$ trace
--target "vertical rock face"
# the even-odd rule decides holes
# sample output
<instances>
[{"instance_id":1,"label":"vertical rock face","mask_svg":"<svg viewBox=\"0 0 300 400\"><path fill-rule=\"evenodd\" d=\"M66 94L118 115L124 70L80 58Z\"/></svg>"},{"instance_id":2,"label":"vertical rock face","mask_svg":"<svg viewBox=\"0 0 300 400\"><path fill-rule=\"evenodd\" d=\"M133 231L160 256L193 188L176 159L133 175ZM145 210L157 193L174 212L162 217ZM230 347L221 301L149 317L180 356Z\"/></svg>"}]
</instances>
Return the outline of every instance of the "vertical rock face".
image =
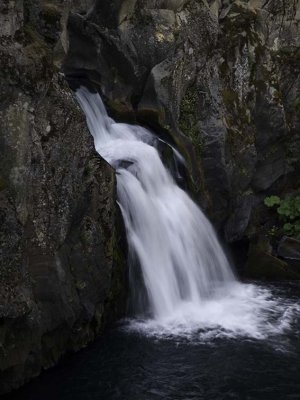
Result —
<instances>
[{"instance_id":1,"label":"vertical rock face","mask_svg":"<svg viewBox=\"0 0 300 400\"><path fill-rule=\"evenodd\" d=\"M86 18L74 15L69 22L71 50L65 66L66 72L73 76L85 76L99 86L112 113L122 119L126 118L145 123L174 142L187 158L190 172L193 178L192 188L201 203L229 243L248 242L271 229L277 217L263 205L264 198L271 194L285 195L294 193L299 187L299 99L299 26L300 12L299 1L293 0L281 1L229 1L225 0L195 1L133 0L113 1L110 6L99 0Z\"/></svg>"},{"instance_id":2,"label":"vertical rock face","mask_svg":"<svg viewBox=\"0 0 300 400\"><path fill-rule=\"evenodd\" d=\"M118 248L119 232L119 219L115 201L115 178L113 170L96 153L83 116L58 67L62 62L68 42L64 26L71 8L76 11L85 12L91 4L87 1L85 10L81 1L78 9L75 3L62 1L13 1L3 0L0 6L0 256L0 393L8 391L40 373L41 369L54 365L63 353L81 348L98 334L108 322L122 312L116 300L122 298L123 274L122 258Z\"/></svg>"}]
</instances>

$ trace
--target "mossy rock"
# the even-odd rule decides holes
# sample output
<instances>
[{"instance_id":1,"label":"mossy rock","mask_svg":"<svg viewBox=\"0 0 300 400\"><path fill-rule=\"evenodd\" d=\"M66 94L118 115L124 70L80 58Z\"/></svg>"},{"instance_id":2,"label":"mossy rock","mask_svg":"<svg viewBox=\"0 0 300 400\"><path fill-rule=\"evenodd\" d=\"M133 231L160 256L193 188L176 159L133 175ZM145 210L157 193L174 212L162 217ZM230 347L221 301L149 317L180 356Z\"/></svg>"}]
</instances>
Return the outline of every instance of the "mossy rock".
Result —
<instances>
[{"instance_id":1,"label":"mossy rock","mask_svg":"<svg viewBox=\"0 0 300 400\"><path fill-rule=\"evenodd\" d=\"M197 114L197 108L199 100L197 91L194 87L187 90L187 91L181 102L180 108L180 112L179 125L180 129L185 135L191 139L195 148L197 155L201 158L203 151L203 147L204 145L198 125Z\"/></svg>"},{"instance_id":2,"label":"mossy rock","mask_svg":"<svg viewBox=\"0 0 300 400\"><path fill-rule=\"evenodd\" d=\"M224 104L226 107L226 108L230 110L237 105L238 105L239 101L238 95L234 90L229 88L224 88L221 93L223 100Z\"/></svg>"},{"instance_id":3,"label":"mossy rock","mask_svg":"<svg viewBox=\"0 0 300 400\"><path fill-rule=\"evenodd\" d=\"M1 177L0 178L0 192L6 189L8 185L6 181L6 180Z\"/></svg>"},{"instance_id":4,"label":"mossy rock","mask_svg":"<svg viewBox=\"0 0 300 400\"><path fill-rule=\"evenodd\" d=\"M46 1L43 5L42 3L41 15L48 24L53 24L59 22L61 17L63 13L63 8L62 6L47 2Z\"/></svg>"}]
</instances>

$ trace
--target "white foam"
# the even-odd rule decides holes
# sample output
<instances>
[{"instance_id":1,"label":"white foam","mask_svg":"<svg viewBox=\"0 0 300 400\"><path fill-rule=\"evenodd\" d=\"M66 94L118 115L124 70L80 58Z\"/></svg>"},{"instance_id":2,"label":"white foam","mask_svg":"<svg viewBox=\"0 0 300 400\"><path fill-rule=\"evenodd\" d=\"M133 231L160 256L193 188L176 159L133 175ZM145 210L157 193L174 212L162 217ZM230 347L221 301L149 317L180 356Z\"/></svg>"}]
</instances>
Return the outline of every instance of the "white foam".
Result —
<instances>
[{"instance_id":1,"label":"white foam","mask_svg":"<svg viewBox=\"0 0 300 400\"><path fill-rule=\"evenodd\" d=\"M87 117L89 128L94 138L96 150L117 170L118 197L125 223L130 252L138 259L151 313L151 319L131 321L128 328L159 336L178 335L188 336L197 334L204 340L214 337L225 336L230 337L243 336L261 339L288 329L295 313L299 313L299 304L293 305L273 298L270 291L251 285L244 285L237 282L211 225L203 213L184 191L178 187L168 170L164 166L155 145L156 139L152 134L142 127L116 123L108 117L104 106L98 94L91 94L84 88L77 90L77 98ZM141 283L133 280L132 284L136 291ZM176 153L177 158L181 157Z\"/></svg>"},{"instance_id":2,"label":"white foam","mask_svg":"<svg viewBox=\"0 0 300 400\"><path fill-rule=\"evenodd\" d=\"M196 306L192 303L187 302L183 304L171 315L165 318L136 319L128 320L125 326L126 331L133 331L160 338L177 337L188 338L195 342L202 341L211 341L220 338L249 338L263 340L281 335L292 329L293 323L300 319L300 306L299 301L294 301L281 297L274 297L271 290L254 285L235 283L225 290L223 288L216 292L210 299L204 300L201 306Z\"/></svg>"}]
</instances>

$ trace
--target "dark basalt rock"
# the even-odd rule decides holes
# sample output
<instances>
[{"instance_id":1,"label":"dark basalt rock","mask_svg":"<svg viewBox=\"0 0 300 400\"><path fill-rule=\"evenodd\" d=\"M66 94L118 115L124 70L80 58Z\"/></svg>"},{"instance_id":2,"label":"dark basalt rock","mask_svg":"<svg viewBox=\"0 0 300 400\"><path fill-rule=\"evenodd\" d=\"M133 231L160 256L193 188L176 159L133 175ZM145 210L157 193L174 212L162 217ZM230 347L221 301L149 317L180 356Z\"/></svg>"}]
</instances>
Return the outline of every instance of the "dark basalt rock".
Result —
<instances>
[{"instance_id":1,"label":"dark basalt rock","mask_svg":"<svg viewBox=\"0 0 300 400\"><path fill-rule=\"evenodd\" d=\"M177 147L186 158L190 180L188 186L193 196L207 212L217 227L234 248L234 242L253 243L261 233L272 231L273 215L263 204L264 198L271 194L283 195L299 187L299 126L299 51L299 37L296 32L299 21L299 4L292 1L278 2L249 1L245 2L210 1L206 2L162 1L143 0L115 2L109 7L99 0L87 17L72 16L69 25L71 50L65 64L65 70L68 75L80 74L94 83L103 94L111 114L118 119L148 125L159 135ZM89 50L82 50L82 39Z\"/></svg>"},{"instance_id":2,"label":"dark basalt rock","mask_svg":"<svg viewBox=\"0 0 300 400\"><path fill-rule=\"evenodd\" d=\"M66 74L73 75L78 73L94 82L103 94L112 115L122 120L136 121L152 127L158 135L169 136L169 141L174 143L187 159L189 172L192 178L189 186L195 197L207 211L218 228L224 230L225 226L231 226L230 230L240 232L229 237L247 238L249 229L253 225L252 214L240 224L241 197L251 194L257 195L260 201L275 190L279 193L297 188L299 181L294 172L299 162L299 152L296 145L299 139L299 121L296 108L299 84L299 68L296 61L299 43L297 33L299 6L292 1L281 3L257 1L242 2L212 1L206 2L138 0L130 1L115 1L109 6L99 0L92 11L85 18L74 15L69 24L71 51L65 65ZM256 221L257 226L264 222Z\"/></svg>"},{"instance_id":3,"label":"dark basalt rock","mask_svg":"<svg viewBox=\"0 0 300 400\"><path fill-rule=\"evenodd\" d=\"M300 275L299 271L295 271L293 267L289 263L284 260L280 259L272 254L272 247L269 241L264 237L259 237L256 243L252 243L249 249L248 255L248 259L246 263L244 274L245 278L257 279L261 279L271 281L300 280Z\"/></svg>"},{"instance_id":4,"label":"dark basalt rock","mask_svg":"<svg viewBox=\"0 0 300 400\"><path fill-rule=\"evenodd\" d=\"M233 214L228 220L225 226L225 238L228 243L238 242L238 241L242 240L245 231L249 225L249 222L251 217L253 206L254 208L258 201L252 194L241 197Z\"/></svg>"},{"instance_id":5,"label":"dark basalt rock","mask_svg":"<svg viewBox=\"0 0 300 400\"><path fill-rule=\"evenodd\" d=\"M278 255L281 257L285 259L295 260L300 261L300 240L293 238L287 237L283 237L279 244L278 251Z\"/></svg>"},{"instance_id":6,"label":"dark basalt rock","mask_svg":"<svg viewBox=\"0 0 300 400\"><path fill-rule=\"evenodd\" d=\"M65 23L71 2L67 5L62 1L5 1L0 6L0 163L0 386L1 394L19 386L40 373L42 369L52 366L68 351L76 351L91 341L111 322L123 312L126 287L124 257L120 244L122 233L121 219L115 200L115 174L111 167L95 153L92 139L87 129L85 119L72 93L58 69L65 55L64 48L67 44L67 37L63 35L60 43L56 43Z\"/></svg>"},{"instance_id":7,"label":"dark basalt rock","mask_svg":"<svg viewBox=\"0 0 300 400\"><path fill-rule=\"evenodd\" d=\"M269 281L283 281L298 280L300 279L300 275L293 271L287 263L279 259L268 253L261 251L250 252L246 265L244 275L246 278L255 279L263 279Z\"/></svg>"}]
</instances>

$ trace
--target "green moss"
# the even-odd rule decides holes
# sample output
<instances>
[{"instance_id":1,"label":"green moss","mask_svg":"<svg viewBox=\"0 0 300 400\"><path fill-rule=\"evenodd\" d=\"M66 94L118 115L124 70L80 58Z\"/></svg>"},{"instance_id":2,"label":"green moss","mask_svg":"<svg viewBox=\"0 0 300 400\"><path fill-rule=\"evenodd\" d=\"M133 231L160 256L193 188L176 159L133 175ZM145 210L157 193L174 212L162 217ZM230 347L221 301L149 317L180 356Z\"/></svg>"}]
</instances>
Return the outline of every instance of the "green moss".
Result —
<instances>
[{"instance_id":1,"label":"green moss","mask_svg":"<svg viewBox=\"0 0 300 400\"><path fill-rule=\"evenodd\" d=\"M185 97L181 100L180 111L179 125L180 129L185 135L191 139L195 148L197 154L201 157L203 153L203 142L200 131L198 126L198 122L196 117L197 113L198 95L196 88L191 88L187 90Z\"/></svg>"},{"instance_id":2,"label":"green moss","mask_svg":"<svg viewBox=\"0 0 300 400\"><path fill-rule=\"evenodd\" d=\"M280 199L278 196L272 196L265 198L264 203L267 207L272 207L276 205L280 205L281 200Z\"/></svg>"},{"instance_id":3,"label":"green moss","mask_svg":"<svg viewBox=\"0 0 300 400\"><path fill-rule=\"evenodd\" d=\"M232 146L238 145L238 151L240 151L240 143L236 140L241 140L244 145L252 145L255 141L254 134L250 128L252 127L251 122L251 113L246 104L241 103L237 93L229 87L227 87L221 91L221 94L226 111L225 123L227 128L229 141Z\"/></svg>"},{"instance_id":4,"label":"green moss","mask_svg":"<svg viewBox=\"0 0 300 400\"><path fill-rule=\"evenodd\" d=\"M63 11L62 7L60 7L57 5L49 3L46 2L42 7L42 12L41 10L42 17L45 21L47 23L50 25L57 24L55 23L59 22Z\"/></svg>"},{"instance_id":5,"label":"green moss","mask_svg":"<svg viewBox=\"0 0 300 400\"><path fill-rule=\"evenodd\" d=\"M280 234L280 231L279 227L278 227L274 225L275 226L273 226L269 229L267 233L268 237L273 238L279 238Z\"/></svg>"},{"instance_id":6,"label":"green moss","mask_svg":"<svg viewBox=\"0 0 300 400\"><path fill-rule=\"evenodd\" d=\"M197 102L197 92L195 88L192 88L188 89L183 99L182 99L180 111L181 111L181 114L192 113L194 113Z\"/></svg>"},{"instance_id":7,"label":"green moss","mask_svg":"<svg viewBox=\"0 0 300 400\"><path fill-rule=\"evenodd\" d=\"M245 156L251 147L255 142L255 128L251 119L251 113L249 107L249 103L240 99L237 92L230 85L230 79L225 77L225 86L220 93L223 101L224 111L223 122L227 130L226 141L227 148L231 155L234 164L235 172L235 176L238 182L246 182L250 177L249 165ZM229 77L231 73L228 71Z\"/></svg>"},{"instance_id":8,"label":"green moss","mask_svg":"<svg viewBox=\"0 0 300 400\"><path fill-rule=\"evenodd\" d=\"M243 127L251 122L251 114L249 110L245 104L241 104L237 93L232 89L227 87L221 91L221 94L223 101L225 107L228 112L228 114L232 116L232 124L229 119L229 125L233 126L235 125L239 128L238 130L242 132L243 131Z\"/></svg>"},{"instance_id":9,"label":"green moss","mask_svg":"<svg viewBox=\"0 0 300 400\"><path fill-rule=\"evenodd\" d=\"M253 194L253 190L252 189L248 189L244 192L240 193L241 195L241 196L245 197L249 196Z\"/></svg>"},{"instance_id":10,"label":"green moss","mask_svg":"<svg viewBox=\"0 0 300 400\"><path fill-rule=\"evenodd\" d=\"M249 171L245 170L247 169L243 167L240 168L240 173L241 175L246 177L249 176Z\"/></svg>"},{"instance_id":11,"label":"green moss","mask_svg":"<svg viewBox=\"0 0 300 400\"><path fill-rule=\"evenodd\" d=\"M222 98L224 103L225 107L229 109L236 106L237 105L239 100L238 97L237 93L232 90L233 89L226 88L221 91Z\"/></svg>"},{"instance_id":12,"label":"green moss","mask_svg":"<svg viewBox=\"0 0 300 400\"><path fill-rule=\"evenodd\" d=\"M8 185L7 184L7 183L4 179L0 177L0 191L2 191L6 189Z\"/></svg>"}]
</instances>

